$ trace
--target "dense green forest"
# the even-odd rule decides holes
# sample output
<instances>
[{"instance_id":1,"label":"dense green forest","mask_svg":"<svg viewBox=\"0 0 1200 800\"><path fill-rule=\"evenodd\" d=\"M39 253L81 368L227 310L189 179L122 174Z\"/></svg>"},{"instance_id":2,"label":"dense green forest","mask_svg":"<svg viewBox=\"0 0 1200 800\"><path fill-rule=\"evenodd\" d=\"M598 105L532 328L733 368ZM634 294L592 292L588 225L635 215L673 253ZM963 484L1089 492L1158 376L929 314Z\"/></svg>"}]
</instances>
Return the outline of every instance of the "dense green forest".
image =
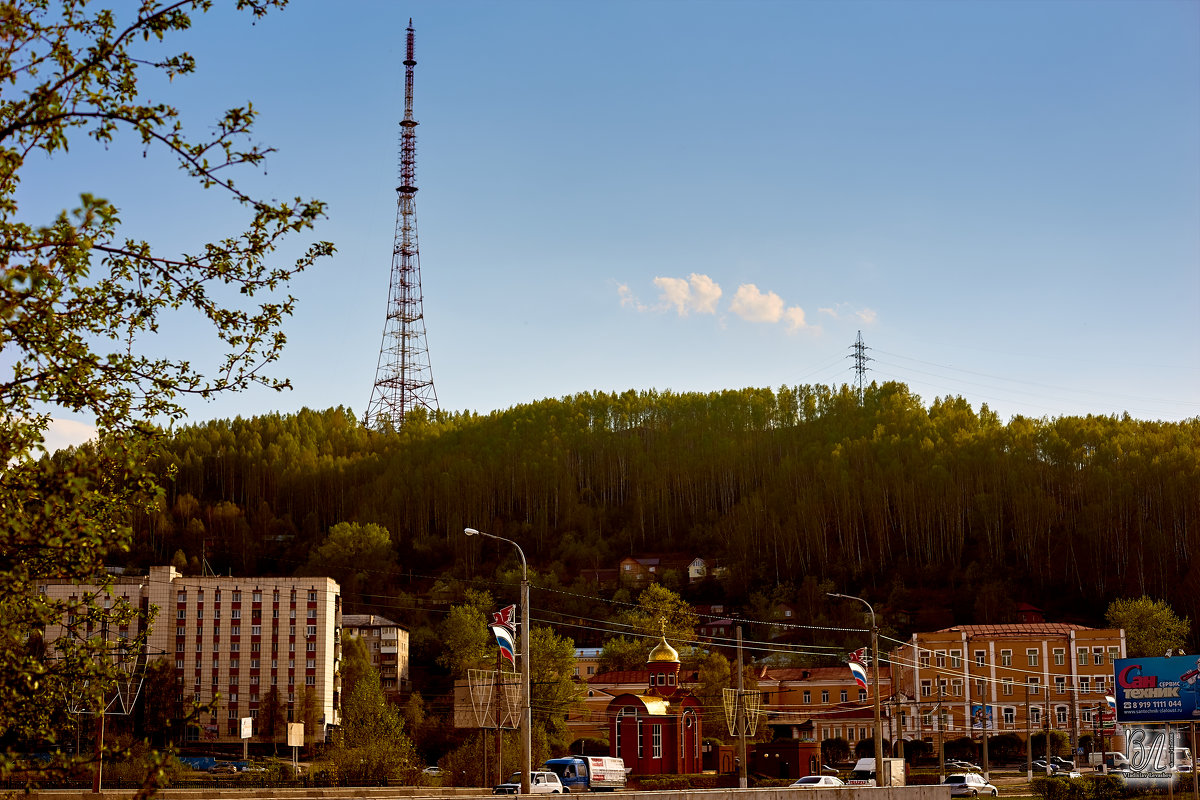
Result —
<instances>
[{"instance_id":1,"label":"dense green forest","mask_svg":"<svg viewBox=\"0 0 1200 800\"><path fill-rule=\"evenodd\" d=\"M959 397L924 404L902 384L888 383L864 390L811 386L681 394L662 392L590 393L533 403L487 414L412 415L399 433L365 430L346 408L210 422L175 431L154 466L169 487L161 505L135 520L135 562L167 564L178 551L234 574L293 573L309 568L309 556L338 522L374 523L390 532L392 553L372 561L371 592L416 591L439 578L489 574L488 561L508 555L462 536L466 525L517 540L533 565L569 584L584 568L612 568L627 554L671 552L717 560L726 568L720 595L733 604L780 586L799 587L807 576L832 582L840 590L913 606L932 602L953 610L954 622L995 621L1018 601L1042 606L1050 618L1099 623L1112 597L1150 595L1168 600L1180 614L1200 619L1200 420L1156 422L1101 416L1001 420L985 406L977 410Z\"/></svg>"}]
</instances>

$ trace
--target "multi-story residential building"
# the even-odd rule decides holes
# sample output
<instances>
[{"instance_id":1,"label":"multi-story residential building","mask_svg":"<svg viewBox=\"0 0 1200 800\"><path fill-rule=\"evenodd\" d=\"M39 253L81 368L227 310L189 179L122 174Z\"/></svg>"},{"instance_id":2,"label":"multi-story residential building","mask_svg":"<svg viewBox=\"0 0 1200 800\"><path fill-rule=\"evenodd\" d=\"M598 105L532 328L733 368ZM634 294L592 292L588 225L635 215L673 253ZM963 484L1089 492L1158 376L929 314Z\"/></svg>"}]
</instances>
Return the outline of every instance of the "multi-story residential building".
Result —
<instances>
[{"instance_id":1,"label":"multi-story residential building","mask_svg":"<svg viewBox=\"0 0 1200 800\"><path fill-rule=\"evenodd\" d=\"M310 739L323 740L330 726L339 724L339 703L336 671L340 653L340 591L337 582L325 577L255 578L184 576L173 567L151 567L148 576L117 576L103 593L98 587L49 579L39 582L40 591L49 597L84 604L89 596L98 596L94 605L102 609L121 603L142 610L141 624L145 624L150 609L158 609L147 633L146 658L173 661L179 701L210 703L217 697L215 710L186 731L186 739L239 741L241 717L255 718L270 689L274 686L288 720L302 721L306 704L314 709L318 730L305 732ZM48 643L66 634L75 621L71 612L66 621L45 631ZM129 631L116 631L115 636L126 636ZM103 612L96 623L103 629ZM111 638L115 632L99 630Z\"/></svg>"},{"instance_id":2,"label":"multi-story residential building","mask_svg":"<svg viewBox=\"0 0 1200 800\"><path fill-rule=\"evenodd\" d=\"M859 687L847 666L833 667L791 668L767 667L759 674L758 683L766 724L773 728L778 738L812 738L819 742L829 739L844 738L853 746L860 740L873 737L873 701L869 691ZM886 664L880 667L880 698L889 698L892 694L892 672ZM884 718L884 738L891 739L890 719Z\"/></svg>"},{"instance_id":3,"label":"multi-story residential building","mask_svg":"<svg viewBox=\"0 0 1200 800\"><path fill-rule=\"evenodd\" d=\"M939 735L956 738L987 729L992 733L1011 732L1022 736L1047 726L1075 735L1093 730L1094 716L1114 687L1114 661L1126 655L1123 629L1095 629L1067 623L1030 622L1026 623L956 626L928 633L914 633L910 642L892 652L891 658L897 686L898 719L903 737L931 742Z\"/></svg>"},{"instance_id":4,"label":"multi-story residential building","mask_svg":"<svg viewBox=\"0 0 1200 800\"><path fill-rule=\"evenodd\" d=\"M384 617L372 614L342 614L342 629L345 634L361 638L366 646L372 665L377 669L384 693L393 696L409 688L409 633L407 629Z\"/></svg>"},{"instance_id":5,"label":"multi-story residential building","mask_svg":"<svg viewBox=\"0 0 1200 800\"><path fill-rule=\"evenodd\" d=\"M603 647L576 647L575 652L575 663L573 677L579 680L588 681L599 672L599 662Z\"/></svg>"}]
</instances>

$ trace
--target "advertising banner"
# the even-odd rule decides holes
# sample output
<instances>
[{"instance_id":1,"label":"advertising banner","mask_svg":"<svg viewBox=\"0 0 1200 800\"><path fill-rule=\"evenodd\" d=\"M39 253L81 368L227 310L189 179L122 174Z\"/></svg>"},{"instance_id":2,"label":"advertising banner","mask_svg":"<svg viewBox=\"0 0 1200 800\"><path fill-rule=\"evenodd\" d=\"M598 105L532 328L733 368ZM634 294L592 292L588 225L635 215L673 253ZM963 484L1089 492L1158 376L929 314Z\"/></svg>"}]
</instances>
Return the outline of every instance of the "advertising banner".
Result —
<instances>
[{"instance_id":1,"label":"advertising banner","mask_svg":"<svg viewBox=\"0 0 1200 800\"><path fill-rule=\"evenodd\" d=\"M1200 722L1200 655L1186 655L1170 658L1158 657L1118 659L1115 663L1115 691L1117 723Z\"/></svg>"},{"instance_id":2,"label":"advertising banner","mask_svg":"<svg viewBox=\"0 0 1200 800\"><path fill-rule=\"evenodd\" d=\"M249 717L242 717L240 720L240 738L244 739L248 739L252 738L253 732L253 718Z\"/></svg>"},{"instance_id":3,"label":"advertising banner","mask_svg":"<svg viewBox=\"0 0 1200 800\"><path fill-rule=\"evenodd\" d=\"M986 730L995 730L992 708L990 705L986 706L974 704L972 706L972 722L971 726L973 730L981 730L986 726Z\"/></svg>"}]
</instances>

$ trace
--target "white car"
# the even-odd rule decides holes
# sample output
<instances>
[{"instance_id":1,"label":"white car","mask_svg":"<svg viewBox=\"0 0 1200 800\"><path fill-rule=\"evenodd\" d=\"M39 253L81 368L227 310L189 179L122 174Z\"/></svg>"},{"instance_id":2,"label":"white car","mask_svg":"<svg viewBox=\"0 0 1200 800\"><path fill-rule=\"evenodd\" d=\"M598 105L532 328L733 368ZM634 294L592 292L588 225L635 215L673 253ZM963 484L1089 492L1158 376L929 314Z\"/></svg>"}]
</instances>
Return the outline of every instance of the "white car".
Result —
<instances>
[{"instance_id":1,"label":"white car","mask_svg":"<svg viewBox=\"0 0 1200 800\"><path fill-rule=\"evenodd\" d=\"M985 780L982 775L975 773L958 773L947 776L944 785L950 786L952 797L975 797L979 795L989 795L993 797L998 796L998 791L996 787Z\"/></svg>"},{"instance_id":2,"label":"white car","mask_svg":"<svg viewBox=\"0 0 1200 800\"><path fill-rule=\"evenodd\" d=\"M566 792L557 773L546 771L536 771L530 773L530 794L561 794ZM522 772L514 772L506 782L494 787L492 794L520 794Z\"/></svg>"},{"instance_id":3,"label":"white car","mask_svg":"<svg viewBox=\"0 0 1200 800\"><path fill-rule=\"evenodd\" d=\"M811 775L797 779L790 787L795 788L814 789L842 787L846 785L839 778L827 775Z\"/></svg>"}]
</instances>

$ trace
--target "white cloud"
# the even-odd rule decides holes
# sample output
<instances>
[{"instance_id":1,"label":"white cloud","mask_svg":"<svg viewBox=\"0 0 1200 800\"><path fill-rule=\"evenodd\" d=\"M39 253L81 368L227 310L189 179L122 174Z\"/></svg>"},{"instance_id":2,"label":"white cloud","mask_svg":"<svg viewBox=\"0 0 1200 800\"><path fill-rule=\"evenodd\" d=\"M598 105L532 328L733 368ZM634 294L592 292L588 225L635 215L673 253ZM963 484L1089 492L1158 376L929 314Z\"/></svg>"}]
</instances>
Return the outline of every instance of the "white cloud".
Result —
<instances>
[{"instance_id":1,"label":"white cloud","mask_svg":"<svg viewBox=\"0 0 1200 800\"><path fill-rule=\"evenodd\" d=\"M805 313L803 309L797 306L787 308L783 315L789 331L794 331L808 327L806 322Z\"/></svg>"},{"instance_id":2,"label":"white cloud","mask_svg":"<svg viewBox=\"0 0 1200 800\"><path fill-rule=\"evenodd\" d=\"M661 291L660 298L663 304L668 307L674 307L680 316L685 316L688 312L690 292L687 282L683 279L666 277L656 277L653 282Z\"/></svg>"},{"instance_id":3,"label":"white cloud","mask_svg":"<svg viewBox=\"0 0 1200 800\"><path fill-rule=\"evenodd\" d=\"M716 312L717 303L722 295L722 291L718 284L706 275L692 273L689 277L693 293L695 294L695 307L698 312L711 314Z\"/></svg>"},{"instance_id":4,"label":"white cloud","mask_svg":"<svg viewBox=\"0 0 1200 800\"><path fill-rule=\"evenodd\" d=\"M626 284L620 284L618 287L618 292L620 299L620 303L622 307L630 307L639 312L649 310L648 307L639 301Z\"/></svg>"},{"instance_id":5,"label":"white cloud","mask_svg":"<svg viewBox=\"0 0 1200 800\"><path fill-rule=\"evenodd\" d=\"M781 319L784 309L783 300L774 292L763 293L753 284L742 284L738 289L730 305L730 310L747 321L776 323Z\"/></svg>"},{"instance_id":6,"label":"white cloud","mask_svg":"<svg viewBox=\"0 0 1200 800\"><path fill-rule=\"evenodd\" d=\"M847 303L839 303L832 307L823 307L818 309L819 313L839 320L845 316L855 317L861 322L869 324L875 322L878 314L875 310L867 308L854 309Z\"/></svg>"},{"instance_id":7,"label":"white cloud","mask_svg":"<svg viewBox=\"0 0 1200 800\"><path fill-rule=\"evenodd\" d=\"M71 420L51 418L43 440L43 445L47 452L53 452L71 446L77 446L95 437L96 429L94 425Z\"/></svg>"},{"instance_id":8,"label":"white cloud","mask_svg":"<svg viewBox=\"0 0 1200 800\"><path fill-rule=\"evenodd\" d=\"M715 313L717 304L722 292L718 284L706 275L692 273L687 280L669 277L656 277L653 282L661 290L660 299L662 308L674 308L679 316L685 316L692 311L711 314Z\"/></svg>"}]
</instances>

